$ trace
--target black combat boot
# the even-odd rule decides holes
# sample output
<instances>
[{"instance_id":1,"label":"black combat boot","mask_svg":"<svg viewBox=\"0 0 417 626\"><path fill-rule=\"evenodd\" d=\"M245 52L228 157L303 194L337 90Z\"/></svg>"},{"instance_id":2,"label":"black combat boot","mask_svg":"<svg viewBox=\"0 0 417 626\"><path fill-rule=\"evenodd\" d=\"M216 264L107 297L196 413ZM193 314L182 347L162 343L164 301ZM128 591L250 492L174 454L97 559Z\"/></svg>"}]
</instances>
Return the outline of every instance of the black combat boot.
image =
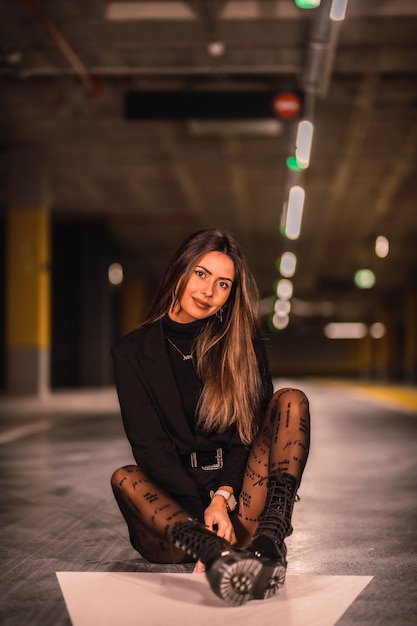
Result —
<instances>
[{"instance_id":1,"label":"black combat boot","mask_svg":"<svg viewBox=\"0 0 417 626\"><path fill-rule=\"evenodd\" d=\"M287 552L284 539L292 533L291 519L294 503L296 498L297 482L296 478L289 474L277 472L270 475L268 479L268 486L266 502L251 544L247 550L262 561L264 569L268 568L272 573L267 584L258 587L251 596L258 599L267 598L274 594L280 586L284 585L287 565L286 556ZM274 572L272 564L276 564Z\"/></svg>"},{"instance_id":2,"label":"black combat boot","mask_svg":"<svg viewBox=\"0 0 417 626\"><path fill-rule=\"evenodd\" d=\"M172 529L171 539L174 545L204 563L206 576L213 592L229 604L233 606L239 606L261 593L259 587L264 585L263 561L246 550L233 549L230 543L214 534L196 520L191 520L186 522L177 522Z\"/></svg>"}]
</instances>

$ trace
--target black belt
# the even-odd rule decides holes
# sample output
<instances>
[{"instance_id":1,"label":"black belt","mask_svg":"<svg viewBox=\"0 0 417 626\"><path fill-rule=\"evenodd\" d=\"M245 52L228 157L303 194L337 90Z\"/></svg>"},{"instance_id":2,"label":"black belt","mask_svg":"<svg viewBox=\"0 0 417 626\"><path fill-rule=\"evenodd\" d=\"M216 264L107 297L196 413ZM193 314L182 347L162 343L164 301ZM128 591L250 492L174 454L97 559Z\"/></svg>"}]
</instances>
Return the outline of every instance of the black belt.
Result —
<instances>
[{"instance_id":1,"label":"black belt","mask_svg":"<svg viewBox=\"0 0 417 626\"><path fill-rule=\"evenodd\" d=\"M181 457L184 467L199 468L205 470L217 470L223 468L224 458L223 448L221 447L214 451L196 451L186 455L182 455Z\"/></svg>"}]
</instances>

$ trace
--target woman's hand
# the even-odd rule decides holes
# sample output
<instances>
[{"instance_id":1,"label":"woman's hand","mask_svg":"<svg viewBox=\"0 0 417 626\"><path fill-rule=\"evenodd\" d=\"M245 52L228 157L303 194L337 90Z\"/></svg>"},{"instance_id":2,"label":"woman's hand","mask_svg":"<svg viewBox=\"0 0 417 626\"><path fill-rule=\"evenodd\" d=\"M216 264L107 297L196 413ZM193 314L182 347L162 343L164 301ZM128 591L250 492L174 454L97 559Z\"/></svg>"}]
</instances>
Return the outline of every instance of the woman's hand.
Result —
<instances>
[{"instance_id":1,"label":"woman's hand","mask_svg":"<svg viewBox=\"0 0 417 626\"><path fill-rule=\"evenodd\" d=\"M236 543L236 538L233 526L229 516L225 499L220 495L215 495L210 504L205 511L204 518L205 526L210 530L216 533L220 537L225 539L232 544Z\"/></svg>"},{"instance_id":2,"label":"woman's hand","mask_svg":"<svg viewBox=\"0 0 417 626\"><path fill-rule=\"evenodd\" d=\"M204 517L204 521L206 528L223 538L233 545L237 541L232 523L228 514L228 511L225 499L220 495L218 495L213 497L212 501L205 511ZM205 571L204 564L200 561L198 561L195 566L194 571L197 573L202 573Z\"/></svg>"}]
</instances>

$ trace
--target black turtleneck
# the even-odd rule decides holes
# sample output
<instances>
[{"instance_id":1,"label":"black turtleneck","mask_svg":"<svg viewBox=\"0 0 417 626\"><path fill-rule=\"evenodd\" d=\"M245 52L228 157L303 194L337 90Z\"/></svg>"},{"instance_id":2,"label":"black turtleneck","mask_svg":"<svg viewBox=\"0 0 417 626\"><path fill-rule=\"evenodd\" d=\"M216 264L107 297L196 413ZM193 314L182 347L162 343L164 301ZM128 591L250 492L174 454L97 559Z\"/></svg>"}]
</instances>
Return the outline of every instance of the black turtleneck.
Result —
<instances>
[{"instance_id":1,"label":"black turtleneck","mask_svg":"<svg viewBox=\"0 0 417 626\"><path fill-rule=\"evenodd\" d=\"M206 323L207 319L199 320L185 324L176 322L166 316L163 321L164 332L167 340L167 348L173 371L182 401L184 412L191 427L194 433L194 428L197 402L202 388L202 384L196 372L195 341L199 333ZM189 355L192 354L192 359L184 360L183 355Z\"/></svg>"}]
</instances>

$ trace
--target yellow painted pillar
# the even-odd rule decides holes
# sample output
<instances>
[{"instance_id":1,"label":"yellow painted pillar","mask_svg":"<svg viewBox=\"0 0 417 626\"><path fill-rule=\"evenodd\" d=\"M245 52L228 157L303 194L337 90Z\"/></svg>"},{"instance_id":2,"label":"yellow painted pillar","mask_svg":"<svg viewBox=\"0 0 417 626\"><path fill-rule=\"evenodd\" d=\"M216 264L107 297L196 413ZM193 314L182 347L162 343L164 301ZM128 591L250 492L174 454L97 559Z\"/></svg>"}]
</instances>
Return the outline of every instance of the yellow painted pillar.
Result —
<instances>
[{"instance_id":1,"label":"yellow painted pillar","mask_svg":"<svg viewBox=\"0 0 417 626\"><path fill-rule=\"evenodd\" d=\"M361 378L366 380L372 378L372 341L368 334L362 339L356 340L352 340L357 344L358 354L357 352L358 364L358 372Z\"/></svg>"},{"instance_id":2,"label":"yellow painted pillar","mask_svg":"<svg viewBox=\"0 0 417 626\"><path fill-rule=\"evenodd\" d=\"M41 195L40 190L43 186L43 177L39 177L39 151L32 149L20 149L12 155L11 166L10 204L7 216L6 249L6 391L11 394L24 394L45 395L49 390L50 328L50 242L49 212L46 206L40 206Z\"/></svg>"},{"instance_id":3,"label":"yellow painted pillar","mask_svg":"<svg viewBox=\"0 0 417 626\"><path fill-rule=\"evenodd\" d=\"M405 301L404 338L404 371L407 382L413 383L417 382L417 292L413 291L409 291L406 295Z\"/></svg>"},{"instance_id":4,"label":"yellow painted pillar","mask_svg":"<svg viewBox=\"0 0 417 626\"><path fill-rule=\"evenodd\" d=\"M149 302L148 301L147 290L142 282L130 279L123 282L121 294L119 328L120 337L134 329L142 322L146 314Z\"/></svg>"},{"instance_id":5,"label":"yellow painted pillar","mask_svg":"<svg viewBox=\"0 0 417 626\"><path fill-rule=\"evenodd\" d=\"M375 340L375 367L376 379L380 381L389 381L394 378L398 370L398 357L397 334L397 316L395 311L386 308L380 312L378 321L382 322L385 327L385 333L383 337Z\"/></svg>"}]
</instances>

